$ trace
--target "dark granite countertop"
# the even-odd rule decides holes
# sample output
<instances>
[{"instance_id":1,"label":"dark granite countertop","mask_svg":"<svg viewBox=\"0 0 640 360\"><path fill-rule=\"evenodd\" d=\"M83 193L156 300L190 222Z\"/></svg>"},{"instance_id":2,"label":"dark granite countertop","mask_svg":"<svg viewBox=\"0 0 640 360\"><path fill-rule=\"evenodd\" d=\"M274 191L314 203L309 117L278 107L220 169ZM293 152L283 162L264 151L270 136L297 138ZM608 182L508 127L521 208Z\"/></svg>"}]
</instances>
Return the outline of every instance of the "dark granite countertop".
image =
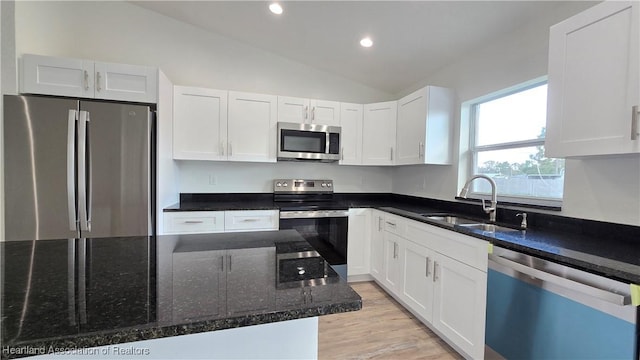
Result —
<instances>
[{"instance_id":1,"label":"dark granite countertop","mask_svg":"<svg viewBox=\"0 0 640 360\"><path fill-rule=\"evenodd\" d=\"M359 310L362 306L360 296L320 257L311 258L314 268L302 276L295 271L298 259L292 254L301 249L309 249L310 245L294 230L281 231L115 238L1 242L2 296L1 320L2 332L2 359L27 355L10 355L10 349L84 348L247 326Z\"/></svg>"},{"instance_id":2,"label":"dark granite countertop","mask_svg":"<svg viewBox=\"0 0 640 360\"><path fill-rule=\"evenodd\" d=\"M524 232L503 232L489 233L458 226L447 226L419 215L426 213L451 213L474 218L481 222L487 220L479 205L466 203L422 198L385 193L377 194L343 194L335 193L333 207L341 206L346 208L367 207L375 208L416 220L489 241L495 245L542 258L625 282L640 284L640 253L637 249L640 244L640 227L634 226L571 218L527 210L529 228ZM277 209L280 205L271 200L273 194L181 194L181 203L173 206L170 211L202 210L206 208L220 210L245 209L260 209L252 206L254 200L257 205ZM499 207L497 217L500 224L517 228L521 220L515 216L518 211Z\"/></svg>"}]
</instances>

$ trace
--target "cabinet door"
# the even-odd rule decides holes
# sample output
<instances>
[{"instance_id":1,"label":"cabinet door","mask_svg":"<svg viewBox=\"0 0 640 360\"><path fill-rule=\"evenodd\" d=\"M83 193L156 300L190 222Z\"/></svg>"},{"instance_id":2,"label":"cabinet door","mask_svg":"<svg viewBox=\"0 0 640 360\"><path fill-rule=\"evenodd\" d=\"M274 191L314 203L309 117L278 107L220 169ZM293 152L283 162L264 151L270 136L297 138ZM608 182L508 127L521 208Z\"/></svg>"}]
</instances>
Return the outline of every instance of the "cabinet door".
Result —
<instances>
[{"instance_id":1,"label":"cabinet door","mask_svg":"<svg viewBox=\"0 0 640 360\"><path fill-rule=\"evenodd\" d=\"M403 254L403 267L402 271L403 275L403 283L401 296L407 305L429 322L432 322L433 295L434 283L433 281L434 253L427 248L416 244L410 241L405 241L402 248Z\"/></svg>"},{"instance_id":2,"label":"cabinet door","mask_svg":"<svg viewBox=\"0 0 640 360\"><path fill-rule=\"evenodd\" d=\"M334 126L340 126L340 103L335 101L315 100L310 100L310 122L314 124Z\"/></svg>"},{"instance_id":3,"label":"cabinet door","mask_svg":"<svg viewBox=\"0 0 640 360\"><path fill-rule=\"evenodd\" d=\"M186 321L194 319L219 317L226 313L226 275L224 268L226 250L210 251L178 253L173 253L173 321Z\"/></svg>"},{"instance_id":4,"label":"cabinet door","mask_svg":"<svg viewBox=\"0 0 640 360\"><path fill-rule=\"evenodd\" d=\"M384 232L384 267L383 265L384 273L383 284L390 290L397 294L399 294L401 290L402 270L402 263L400 259L401 251L400 247L403 239L396 235L388 232Z\"/></svg>"},{"instance_id":5,"label":"cabinet door","mask_svg":"<svg viewBox=\"0 0 640 360\"><path fill-rule=\"evenodd\" d=\"M290 97L278 96L278 122L305 123L310 123L309 109L310 103L309 99L303 98Z\"/></svg>"},{"instance_id":6,"label":"cabinet door","mask_svg":"<svg viewBox=\"0 0 640 360\"><path fill-rule=\"evenodd\" d=\"M174 118L173 151L174 159L195 160L226 160L227 110L227 91L179 86L174 86Z\"/></svg>"},{"instance_id":7,"label":"cabinet door","mask_svg":"<svg viewBox=\"0 0 640 360\"><path fill-rule=\"evenodd\" d=\"M396 122L397 110L397 101L386 102L364 105L363 136L363 165L390 165L394 164L395 154Z\"/></svg>"},{"instance_id":8,"label":"cabinet door","mask_svg":"<svg viewBox=\"0 0 640 360\"><path fill-rule=\"evenodd\" d=\"M362 137L363 115L363 104L340 103L340 107L341 147L342 158L340 161L340 165L362 165Z\"/></svg>"},{"instance_id":9,"label":"cabinet door","mask_svg":"<svg viewBox=\"0 0 640 360\"><path fill-rule=\"evenodd\" d=\"M445 336L473 358L482 358L484 353L484 342L486 303L487 274L443 255L436 254L433 273L435 280L433 311L433 325Z\"/></svg>"},{"instance_id":10,"label":"cabinet door","mask_svg":"<svg viewBox=\"0 0 640 360\"><path fill-rule=\"evenodd\" d=\"M400 165L409 164L419 164L423 163L423 151L425 143L425 136L426 130L428 94L427 88L423 88L399 100L398 101L397 133L396 138L397 157L396 164Z\"/></svg>"},{"instance_id":11,"label":"cabinet door","mask_svg":"<svg viewBox=\"0 0 640 360\"><path fill-rule=\"evenodd\" d=\"M274 230L278 230L279 224L279 210L244 210L242 211L225 211L225 216L224 225L225 232L263 231Z\"/></svg>"},{"instance_id":12,"label":"cabinet door","mask_svg":"<svg viewBox=\"0 0 640 360\"><path fill-rule=\"evenodd\" d=\"M347 253L348 275L362 275L370 273L371 226L371 209L350 209L348 221L348 243Z\"/></svg>"},{"instance_id":13,"label":"cabinet door","mask_svg":"<svg viewBox=\"0 0 640 360\"><path fill-rule=\"evenodd\" d=\"M640 5L636 2L624 2L612 1L602 3L551 27L550 34L548 95L548 113L546 133L546 156L557 157L632 153L640 152L640 118L638 106L640 106L640 14Z\"/></svg>"},{"instance_id":14,"label":"cabinet door","mask_svg":"<svg viewBox=\"0 0 640 360\"><path fill-rule=\"evenodd\" d=\"M371 244L371 270L370 272L373 277L381 283L384 279L383 275L384 261L384 230L383 226L384 218L384 213L377 210L373 210L372 217Z\"/></svg>"},{"instance_id":15,"label":"cabinet door","mask_svg":"<svg viewBox=\"0 0 640 360\"><path fill-rule=\"evenodd\" d=\"M158 72L157 68L133 65L95 62L95 97L103 99L128 101L150 103L155 103L157 99L157 84Z\"/></svg>"},{"instance_id":16,"label":"cabinet door","mask_svg":"<svg viewBox=\"0 0 640 360\"><path fill-rule=\"evenodd\" d=\"M272 95L256 94L229 91L228 120L228 142L227 146L228 160L237 161L276 162L277 97Z\"/></svg>"},{"instance_id":17,"label":"cabinet door","mask_svg":"<svg viewBox=\"0 0 640 360\"><path fill-rule=\"evenodd\" d=\"M74 97L94 98L94 62L78 59L60 58L45 56L26 54L22 58L21 64L20 89L20 93L55 95Z\"/></svg>"},{"instance_id":18,"label":"cabinet door","mask_svg":"<svg viewBox=\"0 0 640 360\"><path fill-rule=\"evenodd\" d=\"M271 311L275 304L276 298L274 285L276 281L276 262L275 247L269 248L245 249L228 250L227 277L227 313L230 315L236 315L248 312Z\"/></svg>"},{"instance_id":19,"label":"cabinet door","mask_svg":"<svg viewBox=\"0 0 640 360\"><path fill-rule=\"evenodd\" d=\"M453 115L454 95L453 90L440 87L428 86L405 97L398 101L398 111L396 144L398 153L396 164L400 165L409 164L451 164L451 132Z\"/></svg>"}]
</instances>

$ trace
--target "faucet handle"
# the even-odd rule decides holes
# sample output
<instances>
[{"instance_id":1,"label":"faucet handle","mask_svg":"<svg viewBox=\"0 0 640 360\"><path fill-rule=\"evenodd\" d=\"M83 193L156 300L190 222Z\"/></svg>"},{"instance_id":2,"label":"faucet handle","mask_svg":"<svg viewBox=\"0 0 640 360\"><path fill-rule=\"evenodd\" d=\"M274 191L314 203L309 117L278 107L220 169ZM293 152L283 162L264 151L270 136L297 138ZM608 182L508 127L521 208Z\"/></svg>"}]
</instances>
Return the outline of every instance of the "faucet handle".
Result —
<instances>
[{"instance_id":1,"label":"faucet handle","mask_svg":"<svg viewBox=\"0 0 640 360\"><path fill-rule=\"evenodd\" d=\"M525 212L516 214L517 217L522 217L522 221L520 226L522 230L527 228L527 213L523 213Z\"/></svg>"}]
</instances>

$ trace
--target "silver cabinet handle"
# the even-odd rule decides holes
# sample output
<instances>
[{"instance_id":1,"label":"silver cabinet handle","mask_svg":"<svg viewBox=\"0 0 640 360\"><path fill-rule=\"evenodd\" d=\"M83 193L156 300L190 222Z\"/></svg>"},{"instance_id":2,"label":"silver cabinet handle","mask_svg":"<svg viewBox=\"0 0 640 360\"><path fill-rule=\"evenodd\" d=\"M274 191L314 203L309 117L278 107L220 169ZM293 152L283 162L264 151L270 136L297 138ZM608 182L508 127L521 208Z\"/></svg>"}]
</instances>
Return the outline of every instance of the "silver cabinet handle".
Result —
<instances>
[{"instance_id":1,"label":"silver cabinet handle","mask_svg":"<svg viewBox=\"0 0 640 360\"><path fill-rule=\"evenodd\" d=\"M425 154L424 150L425 146L423 142L420 142L419 145L419 158L424 158Z\"/></svg>"},{"instance_id":2,"label":"silver cabinet handle","mask_svg":"<svg viewBox=\"0 0 640 360\"><path fill-rule=\"evenodd\" d=\"M77 118L77 110L69 110L68 117L67 149L67 186L68 206L69 226L71 231L77 231L77 224L78 226L75 192L76 183L75 174L76 159L75 146L75 138Z\"/></svg>"},{"instance_id":3,"label":"silver cabinet handle","mask_svg":"<svg viewBox=\"0 0 640 360\"><path fill-rule=\"evenodd\" d=\"M96 81L96 87L97 91L101 91L101 73L99 72L97 72Z\"/></svg>"},{"instance_id":4,"label":"silver cabinet handle","mask_svg":"<svg viewBox=\"0 0 640 360\"><path fill-rule=\"evenodd\" d=\"M224 271L224 256L223 254L220 258L221 266L221 271Z\"/></svg>"},{"instance_id":5,"label":"silver cabinet handle","mask_svg":"<svg viewBox=\"0 0 640 360\"><path fill-rule=\"evenodd\" d=\"M429 268L430 258L428 257L426 257L426 272L425 276L428 278L430 274L429 272Z\"/></svg>"},{"instance_id":6,"label":"silver cabinet handle","mask_svg":"<svg viewBox=\"0 0 640 360\"><path fill-rule=\"evenodd\" d=\"M393 222L386 221L387 224L391 226L396 227L396 223L391 223Z\"/></svg>"},{"instance_id":7,"label":"silver cabinet handle","mask_svg":"<svg viewBox=\"0 0 640 360\"><path fill-rule=\"evenodd\" d=\"M344 160L344 147L341 147L341 160Z\"/></svg>"},{"instance_id":8,"label":"silver cabinet handle","mask_svg":"<svg viewBox=\"0 0 640 360\"><path fill-rule=\"evenodd\" d=\"M396 259L398 254L397 255L397 251L398 247L396 242L394 242L394 253L393 258Z\"/></svg>"},{"instance_id":9,"label":"silver cabinet handle","mask_svg":"<svg viewBox=\"0 0 640 360\"><path fill-rule=\"evenodd\" d=\"M257 222L260 220L258 219L252 218L254 219L243 219L242 222Z\"/></svg>"},{"instance_id":10,"label":"silver cabinet handle","mask_svg":"<svg viewBox=\"0 0 640 360\"><path fill-rule=\"evenodd\" d=\"M315 118L315 111L316 107L315 106L312 108L311 115L311 121L313 122Z\"/></svg>"},{"instance_id":11,"label":"silver cabinet handle","mask_svg":"<svg viewBox=\"0 0 640 360\"><path fill-rule=\"evenodd\" d=\"M228 143L228 156L232 156L232 144L230 140Z\"/></svg>"},{"instance_id":12,"label":"silver cabinet handle","mask_svg":"<svg viewBox=\"0 0 640 360\"><path fill-rule=\"evenodd\" d=\"M438 265L437 261L434 261L433 276L433 282L436 282L437 280L437 271Z\"/></svg>"},{"instance_id":13,"label":"silver cabinet handle","mask_svg":"<svg viewBox=\"0 0 640 360\"><path fill-rule=\"evenodd\" d=\"M308 106L305 106L304 111L304 118L305 120L308 119Z\"/></svg>"},{"instance_id":14,"label":"silver cabinet handle","mask_svg":"<svg viewBox=\"0 0 640 360\"><path fill-rule=\"evenodd\" d=\"M393 160L393 147L390 147L390 160Z\"/></svg>"},{"instance_id":15,"label":"silver cabinet handle","mask_svg":"<svg viewBox=\"0 0 640 360\"><path fill-rule=\"evenodd\" d=\"M187 224L200 224L204 222L201 220L185 220L184 223Z\"/></svg>"},{"instance_id":16,"label":"silver cabinet handle","mask_svg":"<svg viewBox=\"0 0 640 360\"><path fill-rule=\"evenodd\" d=\"M378 217L378 231L382 231L382 223L383 219L382 217Z\"/></svg>"},{"instance_id":17,"label":"silver cabinet handle","mask_svg":"<svg viewBox=\"0 0 640 360\"><path fill-rule=\"evenodd\" d=\"M232 270L232 255L228 255L228 271L231 272Z\"/></svg>"},{"instance_id":18,"label":"silver cabinet handle","mask_svg":"<svg viewBox=\"0 0 640 360\"><path fill-rule=\"evenodd\" d=\"M640 136L640 106L637 105L632 107L632 123L631 140L637 140Z\"/></svg>"},{"instance_id":19,"label":"silver cabinet handle","mask_svg":"<svg viewBox=\"0 0 640 360\"><path fill-rule=\"evenodd\" d=\"M89 91L89 86L88 75L89 77L88 71L84 70L84 86L85 90Z\"/></svg>"}]
</instances>

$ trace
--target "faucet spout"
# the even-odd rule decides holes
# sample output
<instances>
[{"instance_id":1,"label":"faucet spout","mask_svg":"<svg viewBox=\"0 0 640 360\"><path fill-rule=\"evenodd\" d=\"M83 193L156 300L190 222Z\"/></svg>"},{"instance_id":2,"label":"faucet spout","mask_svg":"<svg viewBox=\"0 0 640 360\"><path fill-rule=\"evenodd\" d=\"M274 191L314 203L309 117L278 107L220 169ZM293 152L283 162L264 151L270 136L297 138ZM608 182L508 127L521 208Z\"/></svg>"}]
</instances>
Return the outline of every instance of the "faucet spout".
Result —
<instances>
[{"instance_id":1,"label":"faucet spout","mask_svg":"<svg viewBox=\"0 0 640 360\"><path fill-rule=\"evenodd\" d=\"M469 191L470 184L476 179L481 178L486 180L490 183L492 190L492 198L489 206L486 206L485 200L482 198L482 203L483 211L489 215L489 222L496 222L497 196L497 186L494 180L488 176L480 174L476 174L471 177L465 184L460 192L459 197L466 199Z\"/></svg>"}]
</instances>

